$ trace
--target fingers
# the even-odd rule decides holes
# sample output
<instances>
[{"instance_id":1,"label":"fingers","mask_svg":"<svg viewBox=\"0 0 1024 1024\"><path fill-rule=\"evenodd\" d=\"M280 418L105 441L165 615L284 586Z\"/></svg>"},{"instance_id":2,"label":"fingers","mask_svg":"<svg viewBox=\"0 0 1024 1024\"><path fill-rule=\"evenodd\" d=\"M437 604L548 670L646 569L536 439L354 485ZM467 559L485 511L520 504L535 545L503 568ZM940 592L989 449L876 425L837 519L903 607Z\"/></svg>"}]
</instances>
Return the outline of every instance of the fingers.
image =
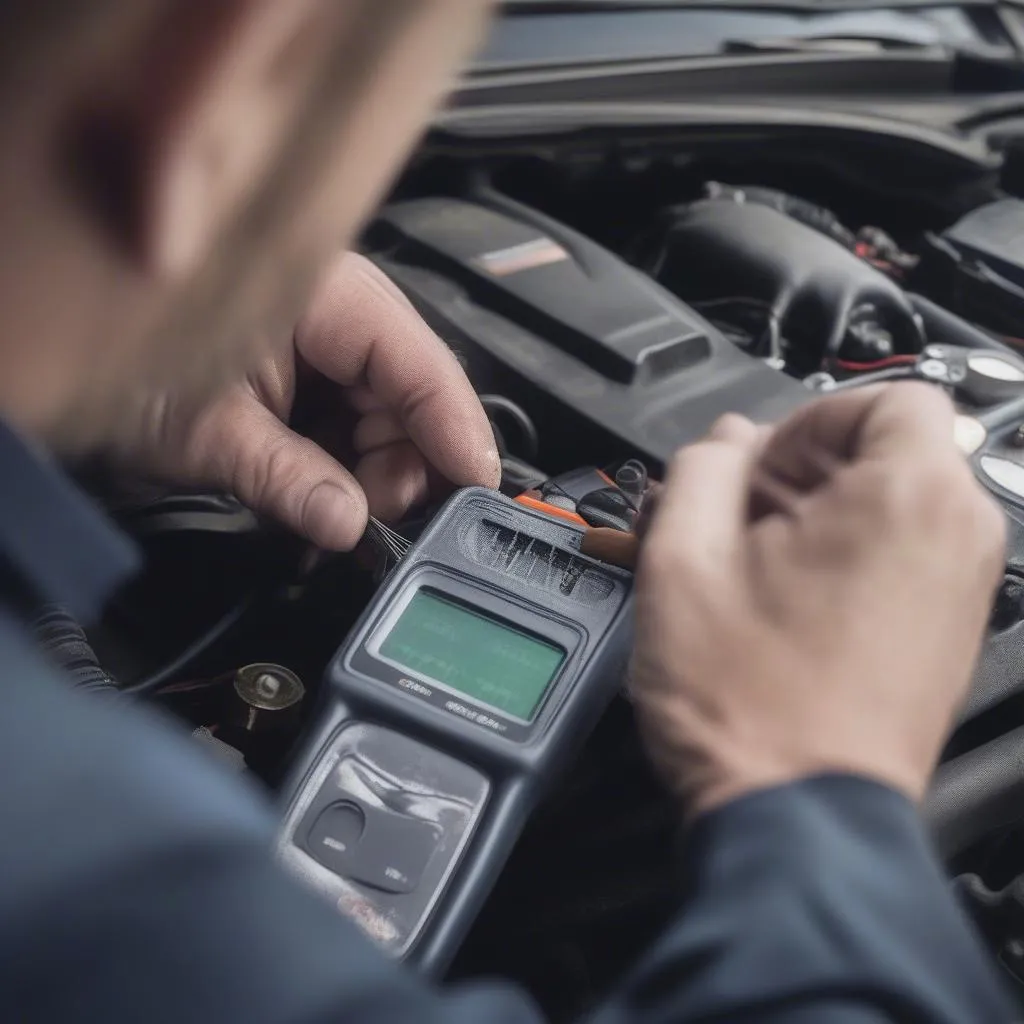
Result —
<instances>
[{"instance_id":1,"label":"fingers","mask_svg":"<svg viewBox=\"0 0 1024 1024\"><path fill-rule=\"evenodd\" d=\"M429 488L428 470L421 453L411 442L405 441L378 448L364 455L355 467L355 475L365 494L371 514L386 522L399 521L407 511L427 499Z\"/></svg>"},{"instance_id":2,"label":"fingers","mask_svg":"<svg viewBox=\"0 0 1024 1024\"><path fill-rule=\"evenodd\" d=\"M399 423L428 462L453 484L497 486L500 478L500 461L486 416L457 360L386 277L365 258L348 253L337 260L322 283L309 310L296 331L296 346L310 366L344 386L367 385L386 411Z\"/></svg>"},{"instance_id":3,"label":"fingers","mask_svg":"<svg viewBox=\"0 0 1024 1024\"><path fill-rule=\"evenodd\" d=\"M348 550L355 546L365 529L368 503L360 485L340 464L314 442L292 431L248 391L240 391L236 397L220 403L196 432L190 444L189 463L202 468L195 481L225 489L254 510L279 521L318 546L333 550Z\"/></svg>"},{"instance_id":4,"label":"fingers","mask_svg":"<svg viewBox=\"0 0 1024 1024\"><path fill-rule=\"evenodd\" d=\"M765 453L766 458L771 458L773 468L788 476L797 474L806 468L797 456L803 446L826 452L844 459L854 456L860 431L875 404L885 392L884 386L861 388L822 398L799 409L778 424L773 431Z\"/></svg>"},{"instance_id":5,"label":"fingers","mask_svg":"<svg viewBox=\"0 0 1024 1024\"><path fill-rule=\"evenodd\" d=\"M391 414L385 410L366 414L357 423L352 440L354 450L360 454L365 454L377 449L399 442L408 440L408 436L403 425Z\"/></svg>"},{"instance_id":6,"label":"fingers","mask_svg":"<svg viewBox=\"0 0 1024 1024\"><path fill-rule=\"evenodd\" d=\"M918 460L923 452L947 457L952 461L962 461L954 437L955 411L951 401L938 387L924 383L893 384L883 389L861 427L858 443L858 457L895 457Z\"/></svg>"},{"instance_id":7,"label":"fingers","mask_svg":"<svg viewBox=\"0 0 1024 1024\"><path fill-rule=\"evenodd\" d=\"M797 411L779 424L767 439L763 455L763 464L771 476L799 490L809 490L821 484L830 474L837 460L902 457L918 459L922 451L953 453L954 410L949 400L940 389L925 383L898 383L863 388L823 398Z\"/></svg>"},{"instance_id":8,"label":"fingers","mask_svg":"<svg viewBox=\"0 0 1024 1024\"><path fill-rule=\"evenodd\" d=\"M673 459L646 532L645 550L656 560L664 550L685 551L697 564L731 557L738 551L746 522L749 499L750 474L762 442L762 432L753 424L741 417L729 415L718 422L705 441L680 450Z\"/></svg>"},{"instance_id":9,"label":"fingers","mask_svg":"<svg viewBox=\"0 0 1024 1024\"><path fill-rule=\"evenodd\" d=\"M767 436L766 429L737 414L727 414L722 416L715 422L707 436L707 440L731 443L745 448L757 445L761 439Z\"/></svg>"},{"instance_id":10,"label":"fingers","mask_svg":"<svg viewBox=\"0 0 1024 1024\"><path fill-rule=\"evenodd\" d=\"M428 468L423 455L410 440L402 424L391 414L385 411L375 411L364 415L357 424L353 438L353 448L360 458L355 470L355 475L366 495L371 514L387 522L398 521L413 507L427 499L431 490Z\"/></svg>"}]
</instances>

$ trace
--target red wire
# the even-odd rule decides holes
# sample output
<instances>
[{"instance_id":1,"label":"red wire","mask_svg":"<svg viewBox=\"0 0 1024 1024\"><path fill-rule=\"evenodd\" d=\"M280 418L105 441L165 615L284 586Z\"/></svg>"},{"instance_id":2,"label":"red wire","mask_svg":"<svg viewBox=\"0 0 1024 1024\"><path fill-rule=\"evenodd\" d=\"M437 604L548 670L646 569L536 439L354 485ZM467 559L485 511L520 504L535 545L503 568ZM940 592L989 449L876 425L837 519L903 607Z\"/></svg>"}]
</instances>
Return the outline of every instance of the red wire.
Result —
<instances>
[{"instance_id":1,"label":"red wire","mask_svg":"<svg viewBox=\"0 0 1024 1024\"><path fill-rule=\"evenodd\" d=\"M871 371L890 367L908 365L916 363L920 357L912 354L901 354L867 362L859 362L840 359L836 359L835 363L838 368L848 371L855 372Z\"/></svg>"}]
</instances>

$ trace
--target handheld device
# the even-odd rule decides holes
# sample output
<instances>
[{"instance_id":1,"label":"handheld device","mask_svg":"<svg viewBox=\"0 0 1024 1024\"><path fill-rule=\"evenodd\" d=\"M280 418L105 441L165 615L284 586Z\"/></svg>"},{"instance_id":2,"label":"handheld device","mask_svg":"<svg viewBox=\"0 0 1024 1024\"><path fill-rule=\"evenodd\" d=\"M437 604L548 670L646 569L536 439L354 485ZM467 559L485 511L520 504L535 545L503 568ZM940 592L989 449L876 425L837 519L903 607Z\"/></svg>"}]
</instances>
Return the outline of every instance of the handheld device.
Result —
<instances>
[{"instance_id":1,"label":"handheld device","mask_svg":"<svg viewBox=\"0 0 1024 1024\"><path fill-rule=\"evenodd\" d=\"M584 529L484 489L467 489L453 496L399 563L327 669L326 703L289 787L289 802L276 847L283 862L335 903L389 954L410 960L427 972L440 970L450 961L511 851L529 813L586 736L622 682L631 636L632 573L580 553Z\"/></svg>"}]
</instances>

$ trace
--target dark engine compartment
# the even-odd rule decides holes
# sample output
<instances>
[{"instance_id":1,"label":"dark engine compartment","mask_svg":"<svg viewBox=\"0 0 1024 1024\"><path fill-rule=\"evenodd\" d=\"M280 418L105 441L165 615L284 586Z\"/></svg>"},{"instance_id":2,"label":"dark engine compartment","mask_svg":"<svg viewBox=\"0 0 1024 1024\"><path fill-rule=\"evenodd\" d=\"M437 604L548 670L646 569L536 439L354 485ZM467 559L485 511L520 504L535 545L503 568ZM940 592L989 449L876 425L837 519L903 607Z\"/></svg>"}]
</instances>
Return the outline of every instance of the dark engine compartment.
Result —
<instances>
[{"instance_id":1,"label":"dark engine compartment","mask_svg":"<svg viewBox=\"0 0 1024 1024\"><path fill-rule=\"evenodd\" d=\"M918 188L886 181L886 173L782 144L764 149L708 140L692 151L675 142L650 143L632 153L602 138L539 146L461 145L431 139L364 237L364 250L395 280L462 361L487 407L505 457L505 489L511 494L573 468L639 458L656 475L673 449L699 436L726 410L769 422L819 393L878 380L918 377L950 390L962 415L961 448L1006 509L1011 528L1006 577L968 705L938 775L927 814L951 869L980 907L1024 870L1021 836L1024 730L1024 355L1024 206L990 168L919 152ZM122 501L114 510L151 555L151 567L90 639L118 683L186 720L223 754L239 750L248 768L273 788L287 769L289 749L316 712L315 690L324 667L386 568L365 551L309 563L294 542L221 497L201 496ZM501 973L526 985L554 1020L566 1019L606 991L680 903L673 853L681 839L679 813L649 773L625 700L616 701L569 774L530 824L455 966L453 976ZM310 694L280 710L247 701L234 670L254 662L276 662L300 676ZM983 919L997 949L1009 942L1005 914ZM412 537L424 520L392 525Z\"/></svg>"}]
</instances>

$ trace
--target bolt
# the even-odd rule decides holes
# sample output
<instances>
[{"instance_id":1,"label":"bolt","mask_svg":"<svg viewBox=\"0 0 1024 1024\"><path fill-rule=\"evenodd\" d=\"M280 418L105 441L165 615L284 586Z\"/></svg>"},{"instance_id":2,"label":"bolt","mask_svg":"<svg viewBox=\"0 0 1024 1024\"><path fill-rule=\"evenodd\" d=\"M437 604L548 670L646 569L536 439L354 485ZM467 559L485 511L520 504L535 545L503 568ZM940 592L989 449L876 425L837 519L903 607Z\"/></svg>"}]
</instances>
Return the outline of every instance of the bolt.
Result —
<instances>
[{"instance_id":1,"label":"bolt","mask_svg":"<svg viewBox=\"0 0 1024 1024\"><path fill-rule=\"evenodd\" d=\"M919 365L918 369L921 375L930 380L942 381L947 379L948 375L948 368L945 362L938 359L930 359L923 360Z\"/></svg>"},{"instance_id":2,"label":"bolt","mask_svg":"<svg viewBox=\"0 0 1024 1024\"><path fill-rule=\"evenodd\" d=\"M256 681L256 689L257 693L261 698L268 699L272 699L278 695L281 687L281 681L275 676L269 673L264 673L259 676Z\"/></svg>"},{"instance_id":3,"label":"bolt","mask_svg":"<svg viewBox=\"0 0 1024 1024\"><path fill-rule=\"evenodd\" d=\"M813 391L828 391L833 389L836 384L835 378L827 372L819 371L810 374L802 380L803 385Z\"/></svg>"}]
</instances>

